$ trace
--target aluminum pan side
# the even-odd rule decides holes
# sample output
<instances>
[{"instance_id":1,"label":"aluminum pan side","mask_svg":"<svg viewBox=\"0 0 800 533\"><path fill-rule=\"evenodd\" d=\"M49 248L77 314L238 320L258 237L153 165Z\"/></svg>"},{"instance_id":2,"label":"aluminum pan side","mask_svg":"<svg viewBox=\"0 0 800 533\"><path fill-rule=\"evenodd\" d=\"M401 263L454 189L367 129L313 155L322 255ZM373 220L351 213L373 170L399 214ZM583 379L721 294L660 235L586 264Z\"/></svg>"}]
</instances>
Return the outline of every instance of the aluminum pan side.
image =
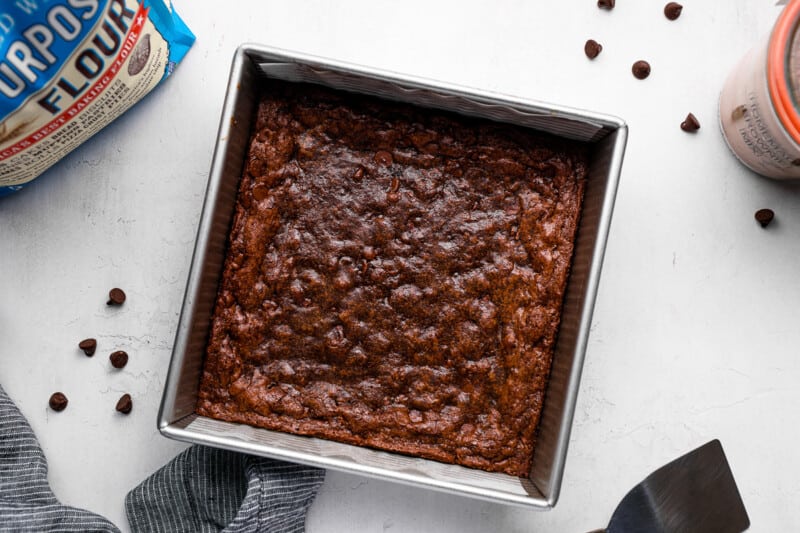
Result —
<instances>
[{"instance_id":1,"label":"aluminum pan side","mask_svg":"<svg viewBox=\"0 0 800 533\"><path fill-rule=\"evenodd\" d=\"M194 412L198 386L202 368L202 358L188 357L188 354L203 354L208 336L208 321L212 312L224 258L228 229L237 191L238 176L234 182L229 177L241 175L253 115L257 102L257 77L245 49L239 48L234 56L206 192L174 345L173 352L158 416L159 429Z\"/></svg>"}]
</instances>

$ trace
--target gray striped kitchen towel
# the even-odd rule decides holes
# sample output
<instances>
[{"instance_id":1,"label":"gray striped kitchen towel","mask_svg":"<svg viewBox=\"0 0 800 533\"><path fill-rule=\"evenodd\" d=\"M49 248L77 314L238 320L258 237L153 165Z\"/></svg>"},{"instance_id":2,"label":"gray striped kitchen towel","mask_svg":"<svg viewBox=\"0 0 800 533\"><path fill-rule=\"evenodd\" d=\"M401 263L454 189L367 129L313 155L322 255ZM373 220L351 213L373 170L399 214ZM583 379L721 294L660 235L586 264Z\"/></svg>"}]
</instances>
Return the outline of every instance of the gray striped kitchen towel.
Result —
<instances>
[{"instance_id":1,"label":"gray striped kitchen towel","mask_svg":"<svg viewBox=\"0 0 800 533\"><path fill-rule=\"evenodd\" d=\"M60 503L51 490L47 481L47 462L36 438L27 421L0 385L0 532L119 532L113 524L104 518L87 511L66 506Z\"/></svg>"},{"instance_id":2,"label":"gray striped kitchen towel","mask_svg":"<svg viewBox=\"0 0 800 533\"><path fill-rule=\"evenodd\" d=\"M126 499L126 510L129 523L133 532L213 533L303 533L306 513L324 479L325 470L206 447L194 446L183 452L129 493Z\"/></svg>"},{"instance_id":3,"label":"gray striped kitchen towel","mask_svg":"<svg viewBox=\"0 0 800 533\"><path fill-rule=\"evenodd\" d=\"M130 492L126 498L126 512L133 533L148 532L300 533L304 531L306 513L324 479L325 470L198 446L194 446L184 451ZM53 494L47 482L47 462L36 438L27 421L0 385L0 532L64 533L77 532L119 533L119 529L106 519L90 512L62 505Z\"/></svg>"}]
</instances>

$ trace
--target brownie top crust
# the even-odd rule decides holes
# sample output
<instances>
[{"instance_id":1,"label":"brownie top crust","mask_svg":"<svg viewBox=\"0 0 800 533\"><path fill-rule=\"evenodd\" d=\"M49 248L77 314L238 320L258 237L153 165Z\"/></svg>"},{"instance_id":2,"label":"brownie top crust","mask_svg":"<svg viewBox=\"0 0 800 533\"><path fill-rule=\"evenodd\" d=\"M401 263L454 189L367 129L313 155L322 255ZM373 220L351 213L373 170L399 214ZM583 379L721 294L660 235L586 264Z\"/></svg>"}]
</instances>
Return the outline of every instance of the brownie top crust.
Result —
<instances>
[{"instance_id":1,"label":"brownie top crust","mask_svg":"<svg viewBox=\"0 0 800 533\"><path fill-rule=\"evenodd\" d=\"M587 146L521 128L313 86L270 81L264 88L244 167L214 314L197 408L200 415L402 453L522 477L528 476L555 343L586 177Z\"/></svg>"}]
</instances>

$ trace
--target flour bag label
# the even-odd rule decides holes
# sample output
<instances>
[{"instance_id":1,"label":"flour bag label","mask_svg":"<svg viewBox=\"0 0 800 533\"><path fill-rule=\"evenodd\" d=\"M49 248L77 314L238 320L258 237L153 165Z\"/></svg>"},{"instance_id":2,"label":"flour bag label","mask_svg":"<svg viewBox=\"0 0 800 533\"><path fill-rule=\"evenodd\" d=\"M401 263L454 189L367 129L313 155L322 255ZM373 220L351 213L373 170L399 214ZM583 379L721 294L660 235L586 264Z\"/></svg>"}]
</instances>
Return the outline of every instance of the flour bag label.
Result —
<instances>
[{"instance_id":1,"label":"flour bag label","mask_svg":"<svg viewBox=\"0 0 800 533\"><path fill-rule=\"evenodd\" d=\"M193 43L194 37L167 0L5 0L0 3L0 197L20 189L128 109L171 74Z\"/></svg>"}]
</instances>

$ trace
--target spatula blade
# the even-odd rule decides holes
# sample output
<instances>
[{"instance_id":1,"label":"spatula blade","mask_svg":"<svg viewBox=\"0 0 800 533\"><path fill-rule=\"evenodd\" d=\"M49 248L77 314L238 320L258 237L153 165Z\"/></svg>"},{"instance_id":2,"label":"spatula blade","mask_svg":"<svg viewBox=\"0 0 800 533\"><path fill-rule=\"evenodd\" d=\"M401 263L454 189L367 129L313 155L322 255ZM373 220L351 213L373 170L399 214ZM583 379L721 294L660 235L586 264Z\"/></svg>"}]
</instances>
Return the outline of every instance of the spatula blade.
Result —
<instances>
[{"instance_id":1,"label":"spatula blade","mask_svg":"<svg viewBox=\"0 0 800 533\"><path fill-rule=\"evenodd\" d=\"M719 440L713 440L658 469L630 491L618 505L607 528L607 533L651 532L656 533L739 533L749 528L750 522L730 468Z\"/></svg>"}]
</instances>

